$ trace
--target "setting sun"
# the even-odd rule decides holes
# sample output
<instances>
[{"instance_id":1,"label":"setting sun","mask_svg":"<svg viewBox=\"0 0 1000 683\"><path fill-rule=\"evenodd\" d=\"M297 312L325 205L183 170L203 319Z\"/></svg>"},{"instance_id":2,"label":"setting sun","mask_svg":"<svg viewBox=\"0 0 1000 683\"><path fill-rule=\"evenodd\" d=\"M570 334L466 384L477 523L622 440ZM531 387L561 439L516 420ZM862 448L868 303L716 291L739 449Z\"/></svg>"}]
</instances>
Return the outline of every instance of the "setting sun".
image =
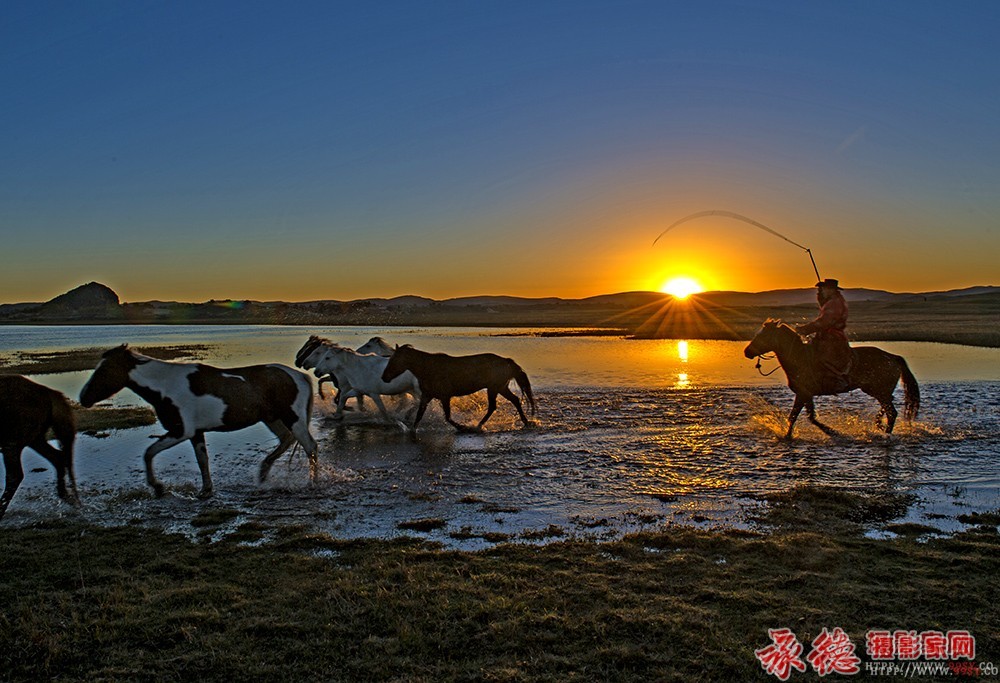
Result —
<instances>
[{"instance_id":1,"label":"setting sun","mask_svg":"<svg viewBox=\"0 0 1000 683\"><path fill-rule=\"evenodd\" d=\"M670 279L661 286L660 291L670 295L678 299L686 299L692 294L698 293L704 291L704 288L696 281L691 278L682 276Z\"/></svg>"}]
</instances>

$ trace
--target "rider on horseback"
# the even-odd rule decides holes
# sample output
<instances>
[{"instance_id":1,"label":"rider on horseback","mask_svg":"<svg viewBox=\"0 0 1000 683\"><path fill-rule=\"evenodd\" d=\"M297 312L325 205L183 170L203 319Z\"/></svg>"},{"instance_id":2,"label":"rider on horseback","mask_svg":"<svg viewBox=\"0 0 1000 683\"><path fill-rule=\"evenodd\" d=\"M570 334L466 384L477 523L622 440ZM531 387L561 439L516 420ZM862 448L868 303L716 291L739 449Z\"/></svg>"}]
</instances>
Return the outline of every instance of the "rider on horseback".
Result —
<instances>
[{"instance_id":1,"label":"rider on horseback","mask_svg":"<svg viewBox=\"0 0 1000 683\"><path fill-rule=\"evenodd\" d=\"M817 297L820 308L820 315L813 321L795 328L800 335L814 335L811 345L815 355L816 365L821 374L821 393L839 393L848 390L850 386L849 377L852 355L845 332L848 315L848 307L839 287L838 280L828 278L817 283Z\"/></svg>"}]
</instances>

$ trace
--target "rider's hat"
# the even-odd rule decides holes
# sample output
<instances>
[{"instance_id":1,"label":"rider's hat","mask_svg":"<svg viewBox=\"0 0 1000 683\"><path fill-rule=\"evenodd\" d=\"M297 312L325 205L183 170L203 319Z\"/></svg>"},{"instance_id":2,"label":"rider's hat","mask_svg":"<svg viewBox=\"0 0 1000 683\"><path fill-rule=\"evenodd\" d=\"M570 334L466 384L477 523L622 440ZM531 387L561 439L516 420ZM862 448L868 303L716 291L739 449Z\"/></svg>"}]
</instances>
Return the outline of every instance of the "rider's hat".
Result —
<instances>
[{"instance_id":1,"label":"rider's hat","mask_svg":"<svg viewBox=\"0 0 1000 683\"><path fill-rule=\"evenodd\" d=\"M836 279L828 278L816 283L815 287L831 287L835 289L839 289L839 281Z\"/></svg>"}]
</instances>

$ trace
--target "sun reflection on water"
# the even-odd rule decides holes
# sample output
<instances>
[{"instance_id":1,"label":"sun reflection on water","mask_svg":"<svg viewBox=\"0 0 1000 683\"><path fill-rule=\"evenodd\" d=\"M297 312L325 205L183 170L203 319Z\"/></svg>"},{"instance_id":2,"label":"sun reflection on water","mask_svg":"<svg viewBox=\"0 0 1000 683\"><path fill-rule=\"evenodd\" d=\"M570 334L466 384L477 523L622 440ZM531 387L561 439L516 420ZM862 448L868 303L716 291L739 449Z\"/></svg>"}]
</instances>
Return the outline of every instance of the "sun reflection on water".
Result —
<instances>
[{"instance_id":1,"label":"sun reflection on water","mask_svg":"<svg viewBox=\"0 0 1000 683\"><path fill-rule=\"evenodd\" d=\"M677 341L677 353L680 363L687 365L689 349L688 341L684 340ZM690 385L690 381L686 372L679 372L677 375L677 380L675 383L675 387L681 389L687 389Z\"/></svg>"}]
</instances>

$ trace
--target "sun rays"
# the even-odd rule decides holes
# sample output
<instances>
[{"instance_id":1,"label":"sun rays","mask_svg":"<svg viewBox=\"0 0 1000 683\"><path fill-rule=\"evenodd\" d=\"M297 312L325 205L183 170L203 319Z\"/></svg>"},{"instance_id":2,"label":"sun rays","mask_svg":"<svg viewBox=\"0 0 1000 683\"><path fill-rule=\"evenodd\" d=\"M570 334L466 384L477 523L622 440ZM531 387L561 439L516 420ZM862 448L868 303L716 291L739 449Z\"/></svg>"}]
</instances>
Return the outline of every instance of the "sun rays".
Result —
<instances>
[{"instance_id":1,"label":"sun rays","mask_svg":"<svg viewBox=\"0 0 1000 683\"><path fill-rule=\"evenodd\" d=\"M693 294L699 293L705 291L699 282L690 277L684 276L677 276L666 281L660 288L661 292L671 295L676 299L685 300Z\"/></svg>"}]
</instances>

